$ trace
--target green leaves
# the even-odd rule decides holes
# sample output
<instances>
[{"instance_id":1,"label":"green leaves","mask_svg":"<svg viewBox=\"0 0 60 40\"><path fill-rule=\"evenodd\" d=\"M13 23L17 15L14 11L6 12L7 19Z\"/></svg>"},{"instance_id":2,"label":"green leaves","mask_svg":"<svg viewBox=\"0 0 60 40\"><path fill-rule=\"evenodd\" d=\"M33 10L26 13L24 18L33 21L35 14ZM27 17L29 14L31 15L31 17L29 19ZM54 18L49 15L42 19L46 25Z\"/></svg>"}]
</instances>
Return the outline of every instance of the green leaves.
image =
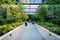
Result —
<instances>
[{"instance_id":1,"label":"green leaves","mask_svg":"<svg viewBox=\"0 0 60 40\"><path fill-rule=\"evenodd\" d=\"M46 4L60 4L60 0L45 0L46 1L42 3Z\"/></svg>"},{"instance_id":2,"label":"green leaves","mask_svg":"<svg viewBox=\"0 0 60 40\"><path fill-rule=\"evenodd\" d=\"M20 4L16 4L16 0L0 0L1 3L0 8L0 36L10 31L18 26L22 24L22 22L27 20L28 19L28 15L26 14L22 14L23 12L23 8Z\"/></svg>"},{"instance_id":3,"label":"green leaves","mask_svg":"<svg viewBox=\"0 0 60 40\"><path fill-rule=\"evenodd\" d=\"M50 31L55 33L59 35L60 35L60 26L58 26L58 25L46 22L41 22L40 25L41 25Z\"/></svg>"},{"instance_id":4,"label":"green leaves","mask_svg":"<svg viewBox=\"0 0 60 40\"><path fill-rule=\"evenodd\" d=\"M47 6L44 5L40 5L37 9L36 13L38 14L36 14L37 18L42 19L40 20L44 21L44 19L47 15L48 11Z\"/></svg>"},{"instance_id":5,"label":"green leaves","mask_svg":"<svg viewBox=\"0 0 60 40\"><path fill-rule=\"evenodd\" d=\"M28 19L28 15L26 14L22 14L22 17L23 21L29 20Z\"/></svg>"},{"instance_id":6,"label":"green leaves","mask_svg":"<svg viewBox=\"0 0 60 40\"><path fill-rule=\"evenodd\" d=\"M39 22L37 23L43 26L41 27L44 27L50 31L55 33L59 35L60 35L60 14L59 16L60 12L60 5L40 5L37 9L36 13L32 16L34 20L34 21Z\"/></svg>"},{"instance_id":7,"label":"green leaves","mask_svg":"<svg viewBox=\"0 0 60 40\"><path fill-rule=\"evenodd\" d=\"M16 4L16 0L0 0L1 4Z\"/></svg>"},{"instance_id":8,"label":"green leaves","mask_svg":"<svg viewBox=\"0 0 60 40\"><path fill-rule=\"evenodd\" d=\"M1 26L0 24L0 36L1 36L6 33L14 29L20 25L22 24L22 22L18 23L20 22L14 22L16 23L6 24L5 24Z\"/></svg>"}]
</instances>

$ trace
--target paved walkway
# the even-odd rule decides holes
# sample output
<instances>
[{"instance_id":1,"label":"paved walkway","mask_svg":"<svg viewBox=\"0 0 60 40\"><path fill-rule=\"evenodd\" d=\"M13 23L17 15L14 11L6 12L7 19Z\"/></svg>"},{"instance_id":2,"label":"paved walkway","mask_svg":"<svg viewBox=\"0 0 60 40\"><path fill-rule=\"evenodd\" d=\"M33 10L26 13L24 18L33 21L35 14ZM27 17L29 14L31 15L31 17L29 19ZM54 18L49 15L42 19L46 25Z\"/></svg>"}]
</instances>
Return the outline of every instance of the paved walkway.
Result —
<instances>
[{"instance_id":1,"label":"paved walkway","mask_svg":"<svg viewBox=\"0 0 60 40\"><path fill-rule=\"evenodd\" d=\"M24 26L21 31L19 35L16 39L17 40L44 40L44 39L41 34L40 34L36 28L36 26L30 23L28 23L28 26Z\"/></svg>"}]
</instances>

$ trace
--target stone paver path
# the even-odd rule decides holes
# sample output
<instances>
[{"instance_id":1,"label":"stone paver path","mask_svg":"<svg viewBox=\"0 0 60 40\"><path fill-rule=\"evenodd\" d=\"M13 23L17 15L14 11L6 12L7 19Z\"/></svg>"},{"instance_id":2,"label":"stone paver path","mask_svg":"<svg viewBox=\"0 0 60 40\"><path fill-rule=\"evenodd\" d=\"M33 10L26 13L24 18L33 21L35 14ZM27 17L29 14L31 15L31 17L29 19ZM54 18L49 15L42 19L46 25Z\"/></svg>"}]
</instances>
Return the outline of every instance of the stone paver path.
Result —
<instances>
[{"instance_id":1,"label":"stone paver path","mask_svg":"<svg viewBox=\"0 0 60 40\"><path fill-rule=\"evenodd\" d=\"M23 26L20 32L20 33L16 39L17 40L44 40L44 39L40 33L37 29L36 26L31 23L28 23L28 26Z\"/></svg>"}]
</instances>

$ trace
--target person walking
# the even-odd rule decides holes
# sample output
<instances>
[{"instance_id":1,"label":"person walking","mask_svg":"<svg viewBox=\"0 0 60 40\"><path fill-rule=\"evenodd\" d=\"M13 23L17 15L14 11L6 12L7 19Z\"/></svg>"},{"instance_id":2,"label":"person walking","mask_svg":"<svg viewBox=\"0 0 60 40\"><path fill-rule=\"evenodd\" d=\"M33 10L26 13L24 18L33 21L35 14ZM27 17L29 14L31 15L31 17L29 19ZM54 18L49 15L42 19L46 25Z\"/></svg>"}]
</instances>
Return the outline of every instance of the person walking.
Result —
<instances>
[{"instance_id":1,"label":"person walking","mask_svg":"<svg viewBox=\"0 0 60 40\"><path fill-rule=\"evenodd\" d=\"M25 26L27 26L27 22L25 22Z\"/></svg>"}]
</instances>

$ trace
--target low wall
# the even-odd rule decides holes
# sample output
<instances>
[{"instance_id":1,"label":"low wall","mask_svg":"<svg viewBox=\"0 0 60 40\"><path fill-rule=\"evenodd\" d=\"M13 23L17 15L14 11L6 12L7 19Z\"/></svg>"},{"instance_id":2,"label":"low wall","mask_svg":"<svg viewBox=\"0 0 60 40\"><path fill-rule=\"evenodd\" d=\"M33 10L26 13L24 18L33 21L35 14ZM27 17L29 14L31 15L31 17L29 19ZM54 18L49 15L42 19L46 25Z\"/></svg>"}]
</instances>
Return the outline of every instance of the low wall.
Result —
<instances>
[{"instance_id":1,"label":"low wall","mask_svg":"<svg viewBox=\"0 0 60 40\"><path fill-rule=\"evenodd\" d=\"M15 39L18 35L21 29L21 27L24 25L22 25L13 30L9 32L2 36L0 36L0 40L15 40Z\"/></svg>"},{"instance_id":2,"label":"low wall","mask_svg":"<svg viewBox=\"0 0 60 40\"><path fill-rule=\"evenodd\" d=\"M57 35L51 32L50 32L46 29L41 26L36 24L38 30L41 34L46 40L60 40L60 36ZM11 31L2 36L0 36L0 40L15 40L15 39L18 35L21 29L21 27L25 26L23 25L25 24L22 25Z\"/></svg>"},{"instance_id":3,"label":"low wall","mask_svg":"<svg viewBox=\"0 0 60 40\"><path fill-rule=\"evenodd\" d=\"M46 40L60 40L60 36L57 35L49 31L41 26L36 24L38 30L45 39Z\"/></svg>"}]
</instances>

